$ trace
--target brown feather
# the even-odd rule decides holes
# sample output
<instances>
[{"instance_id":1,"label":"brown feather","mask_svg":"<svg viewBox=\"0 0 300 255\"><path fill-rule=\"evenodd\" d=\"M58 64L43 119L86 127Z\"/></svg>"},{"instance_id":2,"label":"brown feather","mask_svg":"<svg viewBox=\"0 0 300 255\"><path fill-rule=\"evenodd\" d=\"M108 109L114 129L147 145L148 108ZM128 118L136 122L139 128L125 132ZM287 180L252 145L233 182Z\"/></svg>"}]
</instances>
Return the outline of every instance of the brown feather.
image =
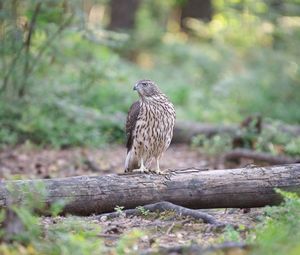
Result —
<instances>
[{"instance_id":1,"label":"brown feather","mask_svg":"<svg viewBox=\"0 0 300 255\"><path fill-rule=\"evenodd\" d=\"M126 127L127 143L126 148L127 146L127 153L130 151L133 143L133 138L134 140L133 134L136 124L137 120L140 110L140 105L139 101L135 101L131 106L128 113L126 123Z\"/></svg>"}]
</instances>

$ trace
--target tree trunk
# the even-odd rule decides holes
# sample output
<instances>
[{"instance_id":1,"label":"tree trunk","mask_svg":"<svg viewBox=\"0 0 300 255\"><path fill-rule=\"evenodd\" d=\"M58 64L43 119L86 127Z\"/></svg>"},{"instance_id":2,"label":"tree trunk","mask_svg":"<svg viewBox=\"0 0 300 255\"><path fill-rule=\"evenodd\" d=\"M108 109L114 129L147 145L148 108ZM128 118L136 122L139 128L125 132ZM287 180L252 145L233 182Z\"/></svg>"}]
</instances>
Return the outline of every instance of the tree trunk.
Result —
<instances>
[{"instance_id":1,"label":"tree trunk","mask_svg":"<svg viewBox=\"0 0 300 255\"><path fill-rule=\"evenodd\" d=\"M141 0L111 0L110 3L111 12L110 19L109 29L114 30L122 30L133 29L135 24L135 20L136 12L138 8L140 1Z\"/></svg>"},{"instance_id":2,"label":"tree trunk","mask_svg":"<svg viewBox=\"0 0 300 255\"><path fill-rule=\"evenodd\" d=\"M59 179L7 181L0 183L0 208L6 206L10 198L9 193L5 187L7 186L14 190L14 194L18 194L20 201L27 194L33 195L34 194L39 195L41 191L38 191L35 187L40 181L44 184L48 194L45 203L50 204L59 199L63 199L68 201L64 209L64 213L68 213L80 215L85 215L96 214L113 211L116 206L124 206L124 208L131 208L161 201L167 201L179 205L191 208L227 208L232 207L243 208L258 207L268 205L275 205L281 202L282 198L273 189L278 188L299 193L300 195L300 163L281 166L236 169L203 171L194 169L177 170L171 171L171 175L165 176L150 174L129 174L117 175L115 174L97 177L83 176Z\"/></svg>"},{"instance_id":3,"label":"tree trunk","mask_svg":"<svg viewBox=\"0 0 300 255\"><path fill-rule=\"evenodd\" d=\"M186 29L185 19L189 17L193 18L200 19L206 22L210 21L212 18L213 10L211 0L188 0L186 2L182 8L181 19L181 28Z\"/></svg>"}]
</instances>

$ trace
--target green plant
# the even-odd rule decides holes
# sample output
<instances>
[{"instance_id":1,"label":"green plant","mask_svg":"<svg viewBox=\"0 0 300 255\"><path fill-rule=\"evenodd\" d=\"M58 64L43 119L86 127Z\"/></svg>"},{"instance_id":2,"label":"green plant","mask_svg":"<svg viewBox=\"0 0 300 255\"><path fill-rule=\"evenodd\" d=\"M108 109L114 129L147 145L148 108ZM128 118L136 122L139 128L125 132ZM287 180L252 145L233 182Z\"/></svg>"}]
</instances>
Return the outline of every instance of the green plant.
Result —
<instances>
[{"instance_id":1,"label":"green plant","mask_svg":"<svg viewBox=\"0 0 300 255\"><path fill-rule=\"evenodd\" d=\"M201 135L197 135L199 136L194 137L192 143L193 146L201 148L200 149L200 150L209 155L217 155L225 152L231 149L232 137L228 135L215 135L210 138L205 137L207 136Z\"/></svg>"},{"instance_id":2,"label":"green plant","mask_svg":"<svg viewBox=\"0 0 300 255\"><path fill-rule=\"evenodd\" d=\"M279 154L285 154L293 156L298 156L300 155L299 144L300 139L299 137L295 137L291 134L290 134L280 131L279 124L280 126L280 122L273 122L275 123L270 122L268 130L264 129L262 130L261 134L257 135L256 142L254 148L255 149L259 151L264 151L269 152L276 155Z\"/></svg>"},{"instance_id":3,"label":"green plant","mask_svg":"<svg viewBox=\"0 0 300 255\"><path fill-rule=\"evenodd\" d=\"M117 213L122 214L123 212L124 206L119 206L117 205L114 209Z\"/></svg>"},{"instance_id":4,"label":"green plant","mask_svg":"<svg viewBox=\"0 0 300 255\"><path fill-rule=\"evenodd\" d=\"M300 248L299 242L300 238L300 235L298 230L300 226L300 197L296 194L276 189L277 193L284 198L284 202L278 206L268 206L264 208L263 213L259 220L260 222L254 228L246 229L241 225L237 230L230 226L226 227L219 240L221 242L231 241L238 242L244 241L253 247L249 254L255 255L266 254L280 255L283 254L294 255L299 254Z\"/></svg>"},{"instance_id":5,"label":"green plant","mask_svg":"<svg viewBox=\"0 0 300 255\"><path fill-rule=\"evenodd\" d=\"M272 120L265 120L268 124L268 128L263 128L259 134L255 128L250 122L250 126L245 128L245 127L240 129L238 135L239 139L243 142L242 147L252 149L263 152L267 152L271 153L275 155L286 154L292 156L300 156L300 137L294 137L293 135L286 132L282 132L279 127L282 123ZM219 135L215 135L209 138L203 135L199 135L194 137L192 141L192 146L199 149L203 152L209 155L216 155L227 151L232 149L235 139L233 136L225 134L221 134Z\"/></svg>"},{"instance_id":6,"label":"green plant","mask_svg":"<svg viewBox=\"0 0 300 255\"><path fill-rule=\"evenodd\" d=\"M54 217L61 211L64 205L61 200L53 204L50 208L46 208L45 202L46 191L44 185L40 184L33 186L24 186L23 190L17 189L12 186L8 188L11 199L10 198L9 210L15 214L14 218L6 218L6 211L2 209L0 224L4 222L7 224L15 224L9 221L19 221L22 226L18 233L4 232L11 230L1 229L1 237L10 238L10 242L0 244L0 254L18 254L21 250L23 254L43 254L47 255L72 254L98 254L102 252L103 248L102 242L98 237L100 230L97 225L84 221L78 217L69 217L62 221L52 225L47 228L44 227L43 218L39 217L38 212L43 211L47 211ZM20 194L23 194L22 202L19 206L14 202L19 199Z\"/></svg>"},{"instance_id":7,"label":"green plant","mask_svg":"<svg viewBox=\"0 0 300 255\"><path fill-rule=\"evenodd\" d=\"M300 250L300 246L299 242L300 238L299 230L300 224L300 198L295 193L291 193L279 190L276 191L284 198L284 203L277 207L267 207L265 211L265 215L262 220L261 224L257 227L249 237L255 248L251 254L270 254L277 255L285 254L294 255L299 254Z\"/></svg>"},{"instance_id":8,"label":"green plant","mask_svg":"<svg viewBox=\"0 0 300 255\"><path fill-rule=\"evenodd\" d=\"M138 247L137 243L140 238L145 234L139 230L135 229L130 232L123 235L121 239L119 240L115 250L118 255L131 254L138 254Z\"/></svg>"},{"instance_id":9,"label":"green plant","mask_svg":"<svg viewBox=\"0 0 300 255\"><path fill-rule=\"evenodd\" d=\"M226 227L223 234L222 235L219 240L221 243L226 242L241 242L242 240L242 238L240 234L239 230L234 229L232 226L226 226Z\"/></svg>"},{"instance_id":10,"label":"green plant","mask_svg":"<svg viewBox=\"0 0 300 255\"><path fill-rule=\"evenodd\" d=\"M149 210L145 209L143 206L139 206L135 208L144 216L147 216L149 214Z\"/></svg>"},{"instance_id":11,"label":"green plant","mask_svg":"<svg viewBox=\"0 0 300 255\"><path fill-rule=\"evenodd\" d=\"M291 139L290 142L287 143L284 147L285 152L288 154L298 156L300 155L300 137L298 137Z\"/></svg>"}]
</instances>

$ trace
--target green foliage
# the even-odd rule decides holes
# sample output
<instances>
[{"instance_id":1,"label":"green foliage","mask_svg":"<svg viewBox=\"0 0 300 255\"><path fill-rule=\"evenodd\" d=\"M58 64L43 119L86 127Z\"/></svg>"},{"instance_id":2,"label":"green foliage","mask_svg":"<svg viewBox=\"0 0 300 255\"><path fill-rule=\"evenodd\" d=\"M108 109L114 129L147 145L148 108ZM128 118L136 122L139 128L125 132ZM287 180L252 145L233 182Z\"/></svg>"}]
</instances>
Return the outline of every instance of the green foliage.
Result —
<instances>
[{"instance_id":1,"label":"green foliage","mask_svg":"<svg viewBox=\"0 0 300 255\"><path fill-rule=\"evenodd\" d=\"M208 138L204 135L199 135L195 137L194 136L192 143L193 147L199 147L201 151L209 155L217 155L225 152L230 150L231 148L232 139L233 138L228 135L215 135L210 138Z\"/></svg>"},{"instance_id":2,"label":"green foliage","mask_svg":"<svg viewBox=\"0 0 300 255\"><path fill-rule=\"evenodd\" d=\"M292 139L290 142L285 145L285 150L287 154L294 155L298 155L296 156L300 155L300 137L299 137Z\"/></svg>"},{"instance_id":3,"label":"green foliage","mask_svg":"<svg viewBox=\"0 0 300 255\"><path fill-rule=\"evenodd\" d=\"M250 123L250 126L248 127L241 128L237 134L243 143L243 147L263 152L267 152L276 155L284 154L296 157L300 155L300 138L286 132L280 131L280 126L282 123L274 121L268 120L268 128L262 129L261 133L257 134L256 128ZM218 135L215 135L209 138L204 135L199 135L194 137L191 145L195 148L199 148L201 152L210 155L216 155L224 153L233 149L233 142L235 138L234 136L227 134L222 134Z\"/></svg>"},{"instance_id":4,"label":"green foliage","mask_svg":"<svg viewBox=\"0 0 300 255\"><path fill-rule=\"evenodd\" d=\"M47 231L46 240L47 241L42 244L46 247L43 247L42 251L49 254L86 254L99 254L103 252L103 246L102 242L97 235L100 233L100 228L96 225L80 219L79 217L69 217L60 223L51 226ZM51 253L48 252L51 251Z\"/></svg>"},{"instance_id":5,"label":"green foliage","mask_svg":"<svg viewBox=\"0 0 300 255\"><path fill-rule=\"evenodd\" d=\"M116 254L120 255L129 254L138 254L138 249L137 242L143 235L143 233L139 230L135 229L125 235L123 235L121 239L118 242L116 249Z\"/></svg>"},{"instance_id":6,"label":"green foliage","mask_svg":"<svg viewBox=\"0 0 300 255\"><path fill-rule=\"evenodd\" d=\"M238 229L236 229L231 226L226 226L226 227L223 234L220 238L219 240L221 243L228 242L241 242L242 240L241 234L240 231L243 230L243 227L241 227Z\"/></svg>"},{"instance_id":7,"label":"green foliage","mask_svg":"<svg viewBox=\"0 0 300 255\"><path fill-rule=\"evenodd\" d=\"M138 209L140 213L144 216L147 216L149 214L149 210L145 209L143 206L139 206L135 208Z\"/></svg>"},{"instance_id":8,"label":"green foliage","mask_svg":"<svg viewBox=\"0 0 300 255\"><path fill-rule=\"evenodd\" d=\"M0 110L0 114L9 115L4 122L7 123L7 128L1 129L0 138L2 138L2 144L13 144L16 142L22 142L29 140L37 144L47 145L50 144L55 147L82 145L85 140L85 145L97 146L102 145L106 138L105 135L101 135L101 128L105 127L105 123L97 123L93 124L83 121L81 122L75 119L69 118L67 114L53 105L41 104L37 105L31 104L25 106L22 112L20 112L15 116L8 111L4 110L8 108L5 106Z\"/></svg>"},{"instance_id":9,"label":"green foliage","mask_svg":"<svg viewBox=\"0 0 300 255\"><path fill-rule=\"evenodd\" d=\"M299 239L300 241L300 235L298 230L300 226L300 197L294 193L287 192L280 190L275 191L284 197L284 201L280 206L266 207L264 210L264 215L260 219L260 223L255 228L247 230L244 226L241 226L237 229L230 227L225 228L224 232L220 239L220 242L229 241L233 241L238 242L245 241L253 246L253 248L250 254L257 255L263 254L268 255L279 255L283 254L294 255L299 254L300 250Z\"/></svg>"},{"instance_id":10,"label":"green foliage","mask_svg":"<svg viewBox=\"0 0 300 255\"><path fill-rule=\"evenodd\" d=\"M249 115L255 113L260 113L263 118L267 117L293 123L300 123L299 98L300 64L298 46L300 39L300 29L298 17L290 16L297 14L296 1L285 1L280 11L265 1L214 1L215 15L210 23L204 24L196 20L190 21L191 35L184 34L173 28L174 20L169 20L174 6L179 4L183 1L143 1L137 16L137 26L129 35L87 28L84 22L84 13L76 1L68 1L69 7L64 6L65 0L33 1L28 0L19 5L15 14L12 5L21 1L5 1L4 8L0 9L0 28L6 27L5 34L0 33L0 142L1 146L18 144L28 140L38 144L60 147L73 146L100 146L109 142L124 142L123 122L108 121L106 117L119 113L126 114L130 104L138 97L130 90L135 81L142 78L150 78L156 81L175 105L178 119L188 119L205 122L239 122ZM25 41L28 31L18 23L16 15L28 25L33 18L35 9L38 3L42 3L32 35L30 49L26 52ZM283 145L285 150L292 154L298 154L298 142L286 141ZM265 151L269 145L259 144ZM70 19L70 12L78 14ZM90 117L96 113L100 118Z\"/></svg>"},{"instance_id":11,"label":"green foliage","mask_svg":"<svg viewBox=\"0 0 300 255\"><path fill-rule=\"evenodd\" d=\"M1 229L0 238L11 236L9 242L0 242L0 254L7 255L23 254L26 255L36 255L40 254L49 255L58 255L63 254L67 255L76 254L80 255L101 254L132 254L137 252L137 242L144 234L140 231L135 229L123 235L117 243L115 248L109 249L105 248L102 241L99 237L101 230L98 225L91 223L88 219L72 216L54 218L54 224L44 223L51 219L46 217L41 218L37 212L46 210L53 217L57 216L62 210L66 202L58 201L47 208L44 202L46 197L46 190L43 184L39 182L36 186L29 185L21 189L16 189L12 186L8 188L11 200L8 208L17 214L15 219L6 218L6 212L4 209L0 210L0 226L5 220L14 221L19 220L22 225L22 230L19 230L18 233L7 233L5 229ZM14 202L19 200L21 194L22 196L22 203L18 205ZM116 207L116 210L122 212L123 207Z\"/></svg>"},{"instance_id":12,"label":"green foliage","mask_svg":"<svg viewBox=\"0 0 300 255\"><path fill-rule=\"evenodd\" d=\"M284 203L279 207L266 207L266 214L262 223L257 227L252 236L248 238L257 245L252 254L267 254L277 255L285 254L294 255L299 254L300 250L300 243L299 245L300 235L299 231L300 223L300 198L296 194L280 191L276 191L284 197Z\"/></svg>"},{"instance_id":13,"label":"green foliage","mask_svg":"<svg viewBox=\"0 0 300 255\"><path fill-rule=\"evenodd\" d=\"M0 254L17 254L22 250L22 254L47 254L51 255L66 254L99 254L102 250L102 243L97 236L100 230L96 225L84 222L78 218L69 218L65 221L57 224L52 225L46 229L43 226L43 219L38 216L38 212L46 210L53 216L56 216L62 209L65 202L59 201L51 206L51 208L47 209L45 203L46 191L44 186L41 182L36 185L25 186L22 190L16 189L12 186L8 188L10 194L11 200L9 205L9 209L16 213L16 219L12 219L3 217L1 221L8 220L20 220L22 225L22 230L10 237L13 242L11 243L1 243L0 248ZM22 204L19 205L14 204L22 193ZM2 236L6 236L5 231ZM5 213L4 209L1 213Z\"/></svg>"},{"instance_id":14,"label":"green foliage","mask_svg":"<svg viewBox=\"0 0 300 255\"><path fill-rule=\"evenodd\" d=\"M124 206L119 206L117 205L114 209L117 213L122 214L123 212Z\"/></svg>"},{"instance_id":15,"label":"green foliage","mask_svg":"<svg viewBox=\"0 0 300 255\"><path fill-rule=\"evenodd\" d=\"M257 136L256 141L254 148L255 149L259 151L264 151L269 152L276 155L279 154L285 154L293 156L299 156L300 154L300 145L299 141L300 137L296 137L292 135L287 133L281 132L279 127L281 123L273 123L268 130L262 130L262 133Z\"/></svg>"}]
</instances>

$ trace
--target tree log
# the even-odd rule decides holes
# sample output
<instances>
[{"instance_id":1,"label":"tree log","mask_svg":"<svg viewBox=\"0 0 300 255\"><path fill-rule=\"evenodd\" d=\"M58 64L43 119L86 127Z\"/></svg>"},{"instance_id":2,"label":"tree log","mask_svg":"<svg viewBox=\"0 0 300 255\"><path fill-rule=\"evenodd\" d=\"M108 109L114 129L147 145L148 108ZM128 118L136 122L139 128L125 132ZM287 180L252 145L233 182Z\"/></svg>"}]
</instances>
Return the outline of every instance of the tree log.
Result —
<instances>
[{"instance_id":1,"label":"tree log","mask_svg":"<svg viewBox=\"0 0 300 255\"><path fill-rule=\"evenodd\" d=\"M283 164L300 163L300 158L294 158L287 156L277 155L273 155L269 153L261 152L256 151L247 149L235 149L223 155L225 156L224 157L227 161L238 160L242 158L256 160L256 161L260 161L267 162L271 164Z\"/></svg>"},{"instance_id":2,"label":"tree log","mask_svg":"<svg viewBox=\"0 0 300 255\"><path fill-rule=\"evenodd\" d=\"M224 134L225 133L229 134L233 136L237 133L239 129L239 125L220 125L205 123L200 123L188 121L177 121L174 128L174 134L173 136L172 143L190 143L195 136L199 135L203 135L207 137L210 137L214 135L222 133Z\"/></svg>"},{"instance_id":3,"label":"tree log","mask_svg":"<svg viewBox=\"0 0 300 255\"><path fill-rule=\"evenodd\" d=\"M43 183L46 189L48 195L45 199L46 204L50 204L59 199L63 199L67 201L63 212L80 215L85 215L96 214L113 211L116 206L124 206L125 209L162 201L166 201L189 208L226 208L233 207L242 208L259 207L267 205L276 205L282 201L281 197L273 189L278 188L299 193L300 195L300 163L280 166L248 168L221 170L201 171L193 169L177 170L172 170L168 176L149 174L129 174L97 176L85 176L57 179L35 180L4 181L0 183L0 208L6 206L9 200L11 200L7 187L13 188L14 194L18 194L18 201L22 201L27 193L38 195L40 191L35 188L39 182Z\"/></svg>"},{"instance_id":4,"label":"tree log","mask_svg":"<svg viewBox=\"0 0 300 255\"><path fill-rule=\"evenodd\" d=\"M203 135L209 137L218 134L227 134L235 136L241 131L240 125L234 124L228 125L203 123L187 121L177 121L174 128L174 135L172 141L174 143L190 143L195 135ZM279 132L288 134L292 136L300 136L300 125L276 124L276 128ZM262 123L262 129L270 130L275 128L273 125L268 123Z\"/></svg>"}]
</instances>

